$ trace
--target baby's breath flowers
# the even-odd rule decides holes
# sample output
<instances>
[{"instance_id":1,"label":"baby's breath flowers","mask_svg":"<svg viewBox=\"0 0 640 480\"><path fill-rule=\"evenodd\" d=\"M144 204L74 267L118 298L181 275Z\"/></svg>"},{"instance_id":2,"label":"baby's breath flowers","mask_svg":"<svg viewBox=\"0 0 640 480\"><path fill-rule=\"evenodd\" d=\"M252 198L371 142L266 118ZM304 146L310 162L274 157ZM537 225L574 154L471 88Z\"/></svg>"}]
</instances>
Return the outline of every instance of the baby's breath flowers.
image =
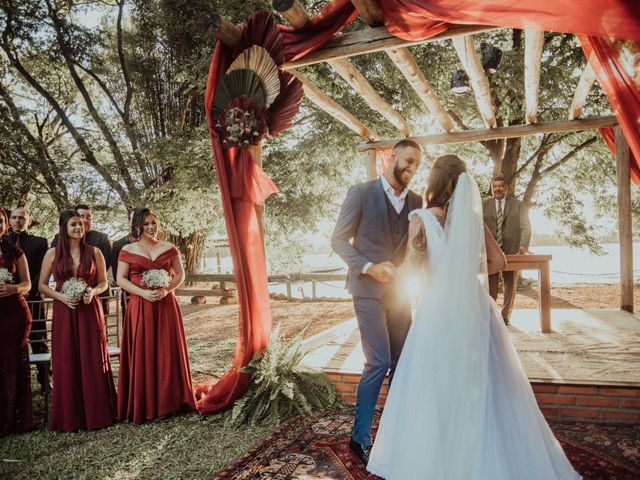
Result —
<instances>
[{"instance_id":1,"label":"baby's breath flowers","mask_svg":"<svg viewBox=\"0 0 640 480\"><path fill-rule=\"evenodd\" d=\"M62 286L61 292L69 298L73 302L79 302L82 298L85 292L88 287L84 279L77 277L72 277L64 282Z\"/></svg>"},{"instance_id":2,"label":"baby's breath flowers","mask_svg":"<svg viewBox=\"0 0 640 480\"><path fill-rule=\"evenodd\" d=\"M13 283L14 279L14 278L10 271L6 268L0 268L0 284L9 284Z\"/></svg>"},{"instance_id":3,"label":"baby's breath flowers","mask_svg":"<svg viewBox=\"0 0 640 480\"><path fill-rule=\"evenodd\" d=\"M169 275L167 271L162 269L152 269L145 271L142 275L142 285L153 289L168 288L170 281Z\"/></svg>"}]
</instances>

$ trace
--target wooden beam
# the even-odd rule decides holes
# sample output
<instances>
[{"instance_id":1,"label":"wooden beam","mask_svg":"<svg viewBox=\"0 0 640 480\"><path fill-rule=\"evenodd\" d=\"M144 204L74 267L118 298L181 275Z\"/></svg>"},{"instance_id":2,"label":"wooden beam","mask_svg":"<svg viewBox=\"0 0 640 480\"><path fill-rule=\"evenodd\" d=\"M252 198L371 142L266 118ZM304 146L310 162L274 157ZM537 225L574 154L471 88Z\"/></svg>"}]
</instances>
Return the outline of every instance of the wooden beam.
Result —
<instances>
[{"instance_id":1,"label":"wooden beam","mask_svg":"<svg viewBox=\"0 0 640 480\"><path fill-rule=\"evenodd\" d=\"M383 16L378 4L377 0L350 0L358 12L359 16L370 26L378 26L383 24Z\"/></svg>"},{"instance_id":2,"label":"wooden beam","mask_svg":"<svg viewBox=\"0 0 640 480\"><path fill-rule=\"evenodd\" d=\"M621 129L618 125L614 130L615 134L618 208L618 215L620 250L620 261L621 273L620 277L621 287L621 309L633 313L634 308L633 295L633 252L630 173L630 149Z\"/></svg>"},{"instance_id":3,"label":"wooden beam","mask_svg":"<svg viewBox=\"0 0 640 480\"><path fill-rule=\"evenodd\" d=\"M202 23L203 29L207 34L209 36L215 40L218 40L227 46L233 48L239 44L241 39L241 32L238 27L219 14L214 12L205 17Z\"/></svg>"},{"instance_id":4,"label":"wooden beam","mask_svg":"<svg viewBox=\"0 0 640 480\"><path fill-rule=\"evenodd\" d=\"M310 19L305 9L299 2L299 0L273 0L272 3L273 7L294 29L299 30L309 23Z\"/></svg>"},{"instance_id":5,"label":"wooden beam","mask_svg":"<svg viewBox=\"0 0 640 480\"><path fill-rule=\"evenodd\" d=\"M394 48L423 44L443 40L447 40L458 36L488 32L498 29L496 27L473 25L465 25L463 26L453 26L444 32L425 40L404 40L389 33L384 26L336 35L322 47L298 60L284 63L280 68L287 70L324 62L328 60L346 58L353 56L362 55Z\"/></svg>"},{"instance_id":6,"label":"wooden beam","mask_svg":"<svg viewBox=\"0 0 640 480\"><path fill-rule=\"evenodd\" d=\"M528 125L523 125L473 130L407 138L414 141L420 145L453 144L509 138L521 137L543 133L551 133L580 131L617 125L617 120L615 116L609 116L572 120L546 122ZM391 149L401 138L392 139L361 144L356 149L360 152L371 149Z\"/></svg>"},{"instance_id":7,"label":"wooden beam","mask_svg":"<svg viewBox=\"0 0 640 480\"><path fill-rule=\"evenodd\" d=\"M524 29L525 43L525 54L524 63L525 69L524 73L525 91L526 117L525 117L526 123L536 123L537 119L538 100L541 66L541 61L544 42L544 32L531 29Z\"/></svg>"},{"instance_id":8,"label":"wooden beam","mask_svg":"<svg viewBox=\"0 0 640 480\"><path fill-rule=\"evenodd\" d=\"M589 93L596 79L596 75L589 61L587 63L582 73L575 91L569 113L569 120L578 119L581 115Z\"/></svg>"},{"instance_id":9,"label":"wooden beam","mask_svg":"<svg viewBox=\"0 0 640 480\"><path fill-rule=\"evenodd\" d=\"M417 63L407 48L402 47L397 49L391 49L386 52L391 59L401 72L423 102L427 108L436 118L441 127L447 132L454 130L454 124L451 118L442 105L438 97L432 89L429 83L417 64Z\"/></svg>"},{"instance_id":10,"label":"wooden beam","mask_svg":"<svg viewBox=\"0 0 640 480\"><path fill-rule=\"evenodd\" d=\"M329 114L355 132L359 135L367 139L374 140L378 138L376 134L369 129L349 112L319 89L318 87L298 72L292 70L291 72L302 82L305 94L308 99L314 103L322 110Z\"/></svg>"},{"instance_id":11,"label":"wooden beam","mask_svg":"<svg viewBox=\"0 0 640 480\"><path fill-rule=\"evenodd\" d=\"M492 128L496 127L496 119L489 84L484 72L482 65L475 48L472 36L468 35L463 37L454 37L452 40L454 47L469 78L471 86L474 92L477 104L482 117L487 127Z\"/></svg>"},{"instance_id":12,"label":"wooden beam","mask_svg":"<svg viewBox=\"0 0 640 480\"><path fill-rule=\"evenodd\" d=\"M336 71L367 103L370 107L379 113L400 131L402 135L407 136L411 133L410 128L405 119L382 98L364 76L346 59L339 59L326 62L333 67Z\"/></svg>"}]
</instances>

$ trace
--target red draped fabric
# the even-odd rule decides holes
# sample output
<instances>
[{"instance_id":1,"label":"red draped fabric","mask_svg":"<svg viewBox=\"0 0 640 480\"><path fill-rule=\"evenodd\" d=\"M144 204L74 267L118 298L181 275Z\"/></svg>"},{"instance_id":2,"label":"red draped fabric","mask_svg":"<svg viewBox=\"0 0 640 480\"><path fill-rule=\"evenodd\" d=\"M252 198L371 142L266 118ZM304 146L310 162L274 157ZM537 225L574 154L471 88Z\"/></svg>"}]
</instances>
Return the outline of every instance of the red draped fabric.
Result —
<instances>
[{"instance_id":1,"label":"red draped fabric","mask_svg":"<svg viewBox=\"0 0 640 480\"><path fill-rule=\"evenodd\" d=\"M287 26L278 25L283 35L285 48L285 58L289 61L300 58L322 46L337 32L355 20L357 13L351 1L352 0L335 0L328 3L319 14L312 18L308 24L299 31Z\"/></svg>"},{"instance_id":2,"label":"red draped fabric","mask_svg":"<svg viewBox=\"0 0 640 480\"><path fill-rule=\"evenodd\" d=\"M376 172L379 177L386 171L388 167L391 162L393 151L391 148L386 150L376 150Z\"/></svg>"},{"instance_id":3,"label":"red draped fabric","mask_svg":"<svg viewBox=\"0 0 640 480\"><path fill-rule=\"evenodd\" d=\"M553 31L627 39L640 40L640 3L636 0L592 0L588 2L574 1L539 0L380 0L380 7L383 13L385 25L389 32L404 39L417 40L428 38L439 32L447 29L447 24L460 24L487 25L518 28L530 28L547 31Z\"/></svg>"},{"instance_id":4,"label":"red draped fabric","mask_svg":"<svg viewBox=\"0 0 640 480\"><path fill-rule=\"evenodd\" d=\"M632 153L630 160L630 175L633 182L640 188L640 91L629 74L622 65L619 53L613 41L604 38L581 36L580 38L585 54L590 62L614 112ZM613 128L599 130L615 157L615 146ZM640 50L640 42L633 42L638 50Z\"/></svg>"},{"instance_id":5,"label":"red draped fabric","mask_svg":"<svg viewBox=\"0 0 640 480\"><path fill-rule=\"evenodd\" d=\"M248 377L240 372L241 368L247 365L256 353L267 346L271 330L271 314L264 248L255 208L255 204L262 204L269 195L278 191L276 186L254 162L247 149L230 148L223 150L220 136L216 130L212 109L212 103L218 84L237 53L218 42L210 66L205 101L205 106L220 190L237 288L240 311L238 340L232 368L210 389L205 389L205 396L199 400L197 405L199 412L205 414L214 413L231 407L234 401L244 393L248 384ZM354 20L357 15L350 0L336 0L325 7L319 15L313 18L309 25L300 31L294 31L287 27L279 26L284 42L284 57L288 60L300 57L321 46L339 30ZM291 102L297 101L288 93L292 82L283 79L283 96ZM262 35L243 28L243 39ZM279 125L278 119L274 119L271 126Z\"/></svg>"},{"instance_id":6,"label":"red draped fabric","mask_svg":"<svg viewBox=\"0 0 640 480\"><path fill-rule=\"evenodd\" d=\"M229 243L235 274L240 312L238 340L232 368L211 388L205 397L198 401L199 413L214 413L230 407L236 399L243 394L248 383L248 377L239 370L252 359L254 354L267 346L271 328L271 316L264 251L255 205L262 203L272 193L277 192L277 188L251 158L247 149L231 148L223 151L221 140L216 130L212 110L212 103L216 88L232 59L230 50L218 43L211 62L205 99L205 104L218 180L222 201Z\"/></svg>"}]
</instances>

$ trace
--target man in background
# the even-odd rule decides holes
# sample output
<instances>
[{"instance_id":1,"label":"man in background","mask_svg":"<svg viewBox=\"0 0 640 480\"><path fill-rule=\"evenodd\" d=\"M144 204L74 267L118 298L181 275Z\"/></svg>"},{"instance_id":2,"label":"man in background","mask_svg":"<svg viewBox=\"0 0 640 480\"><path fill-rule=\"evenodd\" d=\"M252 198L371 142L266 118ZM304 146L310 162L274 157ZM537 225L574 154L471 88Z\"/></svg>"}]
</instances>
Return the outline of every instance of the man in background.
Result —
<instances>
[{"instance_id":1,"label":"man in background","mask_svg":"<svg viewBox=\"0 0 640 480\"><path fill-rule=\"evenodd\" d=\"M9 233L9 240L23 251L27 259L32 287L26 299L33 319L30 336L32 353L36 354L49 352L46 342L47 337L45 315L45 310L39 301L42 300L38 290L39 279L42 262L49 245L45 238L30 234L28 230L32 223L32 218L29 211L22 206L11 210L9 217L9 222L11 229ZM38 370L37 377L39 383L44 387L46 367L43 363L37 363Z\"/></svg>"},{"instance_id":2,"label":"man in background","mask_svg":"<svg viewBox=\"0 0 640 480\"><path fill-rule=\"evenodd\" d=\"M132 234L131 230L133 214L135 210L133 207L128 210L128 229L127 234L113 243L111 257L111 266L114 282L117 277L118 261L120 252L124 246L136 242L137 240ZM122 289L121 305L122 317L123 324L124 323L126 303L124 296L127 293Z\"/></svg>"},{"instance_id":3,"label":"man in background","mask_svg":"<svg viewBox=\"0 0 640 480\"><path fill-rule=\"evenodd\" d=\"M531 237L531 226L528 214L522 202L509 194L507 182L503 176L499 175L492 179L492 197L483 203L483 215L485 223L501 248L506 255L525 254L530 253L528 249ZM499 277L502 276L503 288L503 301L502 316L505 324L509 324L515 298L518 276L518 272L504 271L489 276L489 288L491 297L497 301Z\"/></svg>"}]
</instances>

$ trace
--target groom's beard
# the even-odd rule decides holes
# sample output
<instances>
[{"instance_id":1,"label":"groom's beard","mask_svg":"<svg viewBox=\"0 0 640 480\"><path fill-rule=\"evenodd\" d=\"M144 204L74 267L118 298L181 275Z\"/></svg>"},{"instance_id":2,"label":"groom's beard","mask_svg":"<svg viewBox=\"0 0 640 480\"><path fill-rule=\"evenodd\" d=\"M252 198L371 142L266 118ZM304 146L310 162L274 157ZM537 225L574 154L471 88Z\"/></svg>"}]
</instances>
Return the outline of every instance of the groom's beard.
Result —
<instances>
[{"instance_id":1,"label":"groom's beard","mask_svg":"<svg viewBox=\"0 0 640 480\"><path fill-rule=\"evenodd\" d=\"M397 165L394 168L393 173L396 180L403 188L407 187L409 182L404 180L402 175L404 170L402 169Z\"/></svg>"}]
</instances>

